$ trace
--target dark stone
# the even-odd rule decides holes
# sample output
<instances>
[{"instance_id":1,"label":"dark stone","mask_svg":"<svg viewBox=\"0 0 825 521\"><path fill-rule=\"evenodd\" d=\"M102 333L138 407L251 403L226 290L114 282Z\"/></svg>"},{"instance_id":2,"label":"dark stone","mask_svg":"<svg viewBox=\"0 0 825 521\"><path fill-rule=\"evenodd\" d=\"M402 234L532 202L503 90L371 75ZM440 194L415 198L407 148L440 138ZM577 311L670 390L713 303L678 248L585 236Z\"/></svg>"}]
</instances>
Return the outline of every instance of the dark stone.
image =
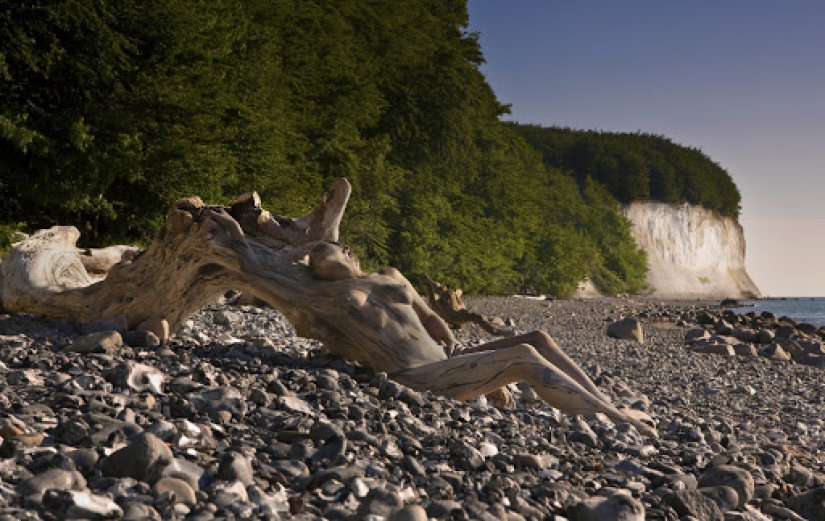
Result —
<instances>
[{"instance_id":1,"label":"dark stone","mask_svg":"<svg viewBox=\"0 0 825 521\"><path fill-rule=\"evenodd\" d=\"M739 497L737 508L740 508L751 500L754 494L754 480L751 474L747 470L730 465L722 465L708 468L698 481L699 487L729 486L735 490Z\"/></svg>"},{"instance_id":2,"label":"dark stone","mask_svg":"<svg viewBox=\"0 0 825 521\"><path fill-rule=\"evenodd\" d=\"M633 317L626 317L608 325L607 330L607 335L613 338L629 340L633 340L641 343L644 342L644 337L640 320Z\"/></svg>"},{"instance_id":3,"label":"dark stone","mask_svg":"<svg viewBox=\"0 0 825 521\"><path fill-rule=\"evenodd\" d=\"M714 501L697 490L680 490L672 493L665 497L665 502L675 510L680 517L692 516L697 519L708 521L724 521L724 516L718 505Z\"/></svg>"},{"instance_id":4,"label":"dark stone","mask_svg":"<svg viewBox=\"0 0 825 521\"><path fill-rule=\"evenodd\" d=\"M818 487L798 495L787 499L786 504L795 512L804 518L811 521L825 521L825 487Z\"/></svg>"},{"instance_id":5,"label":"dark stone","mask_svg":"<svg viewBox=\"0 0 825 521\"><path fill-rule=\"evenodd\" d=\"M246 486L254 484L254 475L252 466L249 458L236 452L227 452L221 458L217 475L219 479L230 481L239 481Z\"/></svg>"},{"instance_id":6,"label":"dark stone","mask_svg":"<svg viewBox=\"0 0 825 521\"><path fill-rule=\"evenodd\" d=\"M86 486L86 481L82 475L76 471L70 471L57 468L51 468L24 481L17 486L17 492L23 496L34 497L38 502L42 498L45 492L50 489L54 489L63 491L74 490L83 490Z\"/></svg>"},{"instance_id":7,"label":"dark stone","mask_svg":"<svg viewBox=\"0 0 825 521\"><path fill-rule=\"evenodd\" d=\"M101 469L104 476L113 477L130 477L140 480L144 480L153 473L155 466L163 467L171 463L174 458L170 448L153 434L144 432L131 441L127 446L117 451L104 460Z\"/></svg>"},{"instance_id":8,"label":"dark stone","mask_svg":"<svg viewBox=\"0 0 825 521\"><path fill-rule=\"evenodd\" d=\"M737 508L739 501L739 495L732 487L726 486L701 487L698 491L713 501L720 509L723 513Z\"/></svg>"},{"instance_id":9,"label":"dark stone","mask_svg":"<svg viewBox=\"0 0 825 521\"><path fill-rule=\"evenodd\" d=\"M389 485L384 488L372 488L359 506L358 513L362 518L370 514L383 517L388 517L397 510L401 509L404 505L400 495L394 486Z\"/></svg>"}]
</instances>

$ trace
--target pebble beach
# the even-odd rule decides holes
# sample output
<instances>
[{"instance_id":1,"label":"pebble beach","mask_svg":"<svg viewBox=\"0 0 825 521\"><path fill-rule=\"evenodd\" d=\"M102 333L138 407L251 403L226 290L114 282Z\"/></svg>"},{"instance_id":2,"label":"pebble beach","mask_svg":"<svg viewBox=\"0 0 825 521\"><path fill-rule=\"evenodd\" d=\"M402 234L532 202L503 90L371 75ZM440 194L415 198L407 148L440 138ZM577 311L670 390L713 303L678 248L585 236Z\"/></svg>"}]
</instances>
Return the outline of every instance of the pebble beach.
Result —
<instances>
[{"instance_id":1,"label":"pebble beach","mask_svg":"<svg viewBox=\"0 0 825 521\"><path fill-rule=\"evenodd\" d=\"M641 299L546 300L516 297L474 297L466 300L470 310L502 319L518 331L546 330L618 406L635 410L658 429L658 438L643 437L631 425L565 415L537 400L529 387L512 384L516 407L501 410L482 398L465 403L409 389L351 362L326 356L316 341L299 338L276 310L228 301L202 309L162 346L152 333L118 332L103 324L80 326L10 313L0 314L0 521L16 519L329 519L638 520L700 520L825 519L822 368L768 357L709 354L688 348L686 333L701 326L700 314L723 316L714 303ZM644 334L643 342L608 337L607 325L625 317L637 318ZM469 346L492 338L472 324L457 332L458 341Z\"/></svg>"}]
</instances>

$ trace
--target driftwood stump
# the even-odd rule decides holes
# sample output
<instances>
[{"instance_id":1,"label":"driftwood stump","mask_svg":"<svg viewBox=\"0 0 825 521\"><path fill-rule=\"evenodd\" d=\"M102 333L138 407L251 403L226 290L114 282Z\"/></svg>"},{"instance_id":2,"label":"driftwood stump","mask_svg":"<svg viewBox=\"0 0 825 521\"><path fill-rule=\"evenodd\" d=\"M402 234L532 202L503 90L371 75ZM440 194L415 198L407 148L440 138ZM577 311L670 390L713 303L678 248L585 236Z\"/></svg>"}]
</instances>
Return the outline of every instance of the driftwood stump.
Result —
<instances>
[{"instance_id":1,"label":"driftwood stump","mask_svg":"<svg viewBox=\"0 0 825 521\"><path fill-rule=\"evenodd\" d=\"M461 298L462 293L461 289L453 290L425 275L429 304L448 324L452 329L459 329L466 323L475 323L490 334L498 336L510 336L514 333L514 329L505 325L498 317L491 318L469 310Z\"/></svg>"},{"instance_id":2,"label":"driftwood stump","mask_svg":"<svg viewBox=\"0 0 825 521\"><path fill-rule=\"evenodd\" d=\"M361 363L415 389L431 391L464 401L491 392L513 382L525 380L543 400L566 412L591 416L601 412L617 422L630 422L640 431L654 436L654 429L614 408L576 364L545 333L537 332L506 338L463 350L456 356L445 355L456 343L446 323L431 309L398 271L391 268L366 275L346 247L337 244L338 228L352 188L345 179L337 179L311 214L298 219L275 217L263 209L256 193L243 195L230 207L206 205L197 196L175 202L168 212L166 226L146 251L139 253L126 249L108 250L100 271L109 271L103 280L97 280L83 260L84 252L75 246L80 233L73 227L56 227L36 233L12 248L0 264L0 297L6 310L30 313L46 318L86 322L109 320L133 328L153 328L162 323L174 331L187 317L232 289L260 298L280 311L292 324L299 335L319 340L328 351Z\"/></svg>"},{"instance_id":3,"label":"driftwood stump","mask_svg":"<svg viewBox=\"0 0 825 521\"><path fill-rule=\"evenodd\" d=\"M514 335L514 329L503 324L497 317L493 319L468 309L461 298L462 289L453 290L445 285L433 280L429 275L425 274L425 280L430 307L453 329L459 329L466 323L475 323L490 334L498 336L510 336ZM511 408L515 406L515 400L508 387L502 387L492 392L487 394L486 398L498 406L505 408ZM457 352L450 355L461 354Z\"/></svg>"}]
</instances>

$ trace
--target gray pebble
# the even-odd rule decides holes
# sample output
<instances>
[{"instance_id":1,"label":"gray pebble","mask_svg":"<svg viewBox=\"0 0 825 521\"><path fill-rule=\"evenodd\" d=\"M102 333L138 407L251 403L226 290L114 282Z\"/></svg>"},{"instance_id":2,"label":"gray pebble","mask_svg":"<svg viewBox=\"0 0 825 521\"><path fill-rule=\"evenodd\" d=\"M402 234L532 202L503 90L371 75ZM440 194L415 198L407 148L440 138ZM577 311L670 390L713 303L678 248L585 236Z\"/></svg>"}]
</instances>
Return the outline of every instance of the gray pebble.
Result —
<instances>
[{"instance_id":1,"label":"gray pebble","mask_svg":"<svg viewBox=\"0 0 825 521\"><path fill-rule=\"evenodd\" d=\"M645 506L639 501L626 494L616 494L608 498L604 497L592 497L583 501L576 506L575 511L575 521L599 521L610 520L633 521L643 521L645 518Z\"/></svg>"},{"instance_id":2,"label":"gray pebble","mask_svg":"<svg viewBox=\"0 0 825 521\"><path fill-rule=\"evenodd\" d=\"M700 477L698 481L698 487L728 486L737 492L739 500L736 507L740 508L750 501L754 494L754 482L753 478L749 472L741 468L730 465L722 465L707 469Z\"/></svg>"},{"instance_id":3,"label":"gray pebble","mask_svg":"<svg viewBox=\"0 0 825 521\"><path fill-rule=\"evenodd\" d=\"M83 353L115 353L121 348L123 341L120 333L116 331L103 331L101 332L93 333L80 337L64 349L66 352Z\"/></svg>"},{"instance_id":4,"label":"gray pebble","mask_svg":"<svg viewBox=\"0 0 825 521\"><path fill-rule=\"evenodd\" d=\"M409 505L394 512L389 516L388 521L427 521L428 519L427 513L425 509L418 505Z\"/></svg>"},{"instance_id":5,"label":"gray pebble","mask_svg":"<svg viewBox=\"0 0 825 521\"><path fill-rule=\"evenodd\" d=\"M123 517L123 511L119 505L107 497L93 494L86 492L68 490L48 489L43 497L43 504L46 509L65 519L117 519Z\"/></svg>"},{"instance_id":6,"label":"gray pebble","mask_svg":"<svg viewBox=\"0 0 825 521\"><path fill-rule=\"evenodd\" d=\"M154 434L145 432L135 437L126 447L119 450L104 460L101 469L104 476L115 477L130 477L140 480L145 479L155 471L155 467L162 467L171 463L174 458L170 449Z\"/></svg>"},{"instance_id":7,"label":"gray pebble","mask_svg":"<svg viewBox=\"0 0 825 521\"><path fill-rule=\"evenodd\" d=\"M239 481L245 485L250 485L254 483L254 475L250 459L246 456L236 452L227 452L221 457L217 475L218 479L229 481Z\"/></svg>"},{"instance_id":8,"label":"gray pebble","mask_svg":"<svg viewBox=\"0 0 825 521\"><path fill-rule=\"evenodd\" d=\"M157 498L161 497L165 494L172 492L175 503L181 503L193 507L197 502L195 492L190 485L185 481L177 478L169 477L163 477L156 482L152 487L152 493Z\"/></svg>"},{"instance_id":9,"label":"gray pebble","mask_svg":"<svg viewBox=\"0 0 825 521\"><path fill-rule=\"evenodd\" d=\"M82 474L76 471L57 468L51 468L28 479L17 485L17 492L21 495L30 498L37 502L40 502L45 492L50 489L54 489L60 491L75 491L84 489L86 486L86 481Z\"/></svg>"}]
</instances>

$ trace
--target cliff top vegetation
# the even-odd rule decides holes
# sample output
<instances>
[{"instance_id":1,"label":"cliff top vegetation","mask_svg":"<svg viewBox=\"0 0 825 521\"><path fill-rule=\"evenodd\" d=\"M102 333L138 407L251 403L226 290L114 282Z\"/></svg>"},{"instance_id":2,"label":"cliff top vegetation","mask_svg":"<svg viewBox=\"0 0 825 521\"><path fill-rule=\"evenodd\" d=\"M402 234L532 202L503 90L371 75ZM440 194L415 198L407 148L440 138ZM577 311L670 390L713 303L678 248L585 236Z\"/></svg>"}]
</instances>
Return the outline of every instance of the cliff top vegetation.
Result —
<instances>
[{"instance_id":1,"label":"cliff top vegetation","mask_svg":"<svg viewBox=\"0 0 825 521\"><path fill-rule=\"evenodd\" d=\"M730 175L700 150L675 144L667 137L643 133L623 133L575 130L568 128L515 124L514 126L530 145L542 153L545 164L549 167L558 168L570 173L581 183L590 178L602 184L623 204L643 200L654 200L674 204L686 203L707 208L725 216L739 217L741 196Z\"/></svg>"}]
</instances>

